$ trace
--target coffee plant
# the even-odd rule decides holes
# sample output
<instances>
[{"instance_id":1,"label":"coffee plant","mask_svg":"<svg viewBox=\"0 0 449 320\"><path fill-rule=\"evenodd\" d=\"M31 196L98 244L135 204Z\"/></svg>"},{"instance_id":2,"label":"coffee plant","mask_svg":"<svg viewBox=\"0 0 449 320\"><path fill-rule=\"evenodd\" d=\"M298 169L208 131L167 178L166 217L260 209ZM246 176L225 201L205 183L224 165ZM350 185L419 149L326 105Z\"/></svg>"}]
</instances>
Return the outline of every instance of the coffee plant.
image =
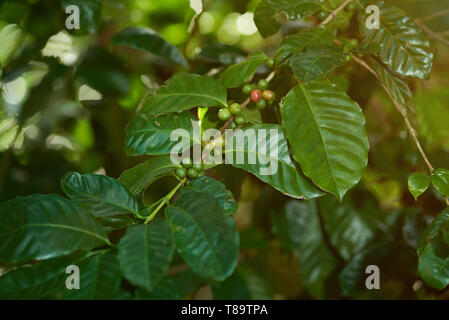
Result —
<instances>
[{"instance_id":1,"label":"coffee plant","mask_svg":"<svg viewBox=\"0 0 449 320\"><path fill-rule=\"evenodd\" d=\"M0 113L0 196L0 299L204 299L401 298L412 299L447 298L449 279L449 193L449 133L447 39L433 24L449 28L449 14L442 1L318 0L203 1L201 10L194 11L187 0L149 1L54 0L50 1L0 1L0 55L2 99ZM218 38L235 36L225 29L206 31L206 22L235 9L239 24L250 11L255 34L232 44ZM368 287L368 265L379 267L379 288ZM79 28L67 28L66 19L76 19L69 7L79 8Z\"/></svg>"}]
</instances>

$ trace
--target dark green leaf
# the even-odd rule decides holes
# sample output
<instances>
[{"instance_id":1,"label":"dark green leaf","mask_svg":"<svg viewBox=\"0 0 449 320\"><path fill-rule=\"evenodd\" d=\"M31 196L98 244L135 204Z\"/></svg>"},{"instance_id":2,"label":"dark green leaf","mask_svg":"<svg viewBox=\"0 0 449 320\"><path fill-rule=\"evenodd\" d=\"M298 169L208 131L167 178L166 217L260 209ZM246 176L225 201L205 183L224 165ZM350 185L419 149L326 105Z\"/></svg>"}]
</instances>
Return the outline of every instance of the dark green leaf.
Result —
<instances>
[{"instance_id":1,"label":"dark green leaf","mask_svg":"<svg viewBox=\"0 0 449 320\"><path fill-rule=\"evenodd\" d=\"M95 220L92 215L71 201L57 195L37 195L26 197L17 197L0 205L0 261L17 262L48 259L69 254L77 250L86 250L110 243L103 229Z\"/></svg>"},{"instance_id":2,"label":"dark green leaf","mask_svg":"<svg viewBox=\"0 0 449 320\"><path fill-rule=\"evenodd\" d=\"M143 114L138 114L129 124L126 129L126 153L131 156L146 155L160 155L173 153L173 148L180 143L178 140L171 140L171 135L176 132L178 139L181 137L182 141L186 140L187 147L193 144L201 143L200 137L196 137L194 133L199 131L197 123L194 119L193 115L188 112L184 112L180 114L159 116L154 116Z\"/></svg>"},{"instance_id":3,"label":"dark green leaf","mask_svg":"<svg viewBox=\"0 0 449 320\"><path fill-rule=\"evenodd\" d=\"M368 140L365 127L365 118L358 104L350 99L348 95L327 82L315 82L308 85L299 84L291 90L281 103L281 111L285 133L291 145L294 159L301 165L305 175L312 179L321 188L332 193L341 200L346 192L360 181L362 171L366 167L368 158Z\"/></svg>"},{"instance_id":4,"label":"dark green leaf","mask_svg":"<svg viewBox=\"0 0 449 320\"><path fill-rule=\"evenodd\" d=\"M290 35L284 38L277 51L276 59L279 64L282 63L291 56L297 53L301 52L310 46L331 45L334 38L334 36L328 28L324 27L314 27L316 28L305 29L301 30L298 34L294 35Z\"/></svg>"},{"instance_id":5,"label":"dark green leaf","mask_svg":"<svg viewBox=\"0 0 449 320\"><path fill-rule=\"evenodd\" d=\"M119 45L127 45L137 49L144 50L158 56L169 59L184 66L188 67L187 62L178 49L170 44L165 40L156 32L148 28L134 27L129 27L122 30L113 36L111 40L112 44Z\"/></svg>"},{"instance_id":6,"label":"dark green leaf","mask_svg":"<svg viewBox=\"0 0 449 320\"><path fill-rule=\"evenodd\" d=\"M136 290L136 295L139 300L179 300L180 297L174 285L172 279L165 277L160 281L158 285L155 286L152 292L148 292L146 289L140 288Z\"/></svg>"},{"instance_id":7,"label":"dark green leaf","mask_svg":"<svg viewBox=\"0 0 449 320\"><path fill-rule=\"evenodd\" d=\"M430 44L420 29L410 17L406 15L404 11L393 6L386 6L383 2L379 2L378 5L380 9L380 29L368 29L365 22L368 17L364 14L360 14L360 29L367 42L378 43L380 46L380 55L382 62L390 66L396 72L406 77L410 77L423 79L428 77L431 71L432 67L433 54L430 47Z\"/></svg>"},{"instance_id":8,"label":"dark green leaf","mask_svg":"<svg viewBox=\"0 0 449 320\"><path fill-rule=\"evenodd\" d=\"M432 183L439 192L443 195L448 197L449 195L449 170L445 169L436 169L431 175L431 179Z\"/></svg>"},{"instance_id":9,"label":"dark green leaf","mask_svg":"<svg viewBox=\"0 0 449 320\"><path fill-rule=\"evenodd\" d=\"M208 76L193 74L187 74L179 73L174 76L168 81L167 85L160 88L155 95L146 99L142 112L151 115L156 115L182 111L197 107L222 106L227 106L227 93L225 88L215 80Z\"/></svg>"},{"instance_id":10,"label":"dark green leaf","mask_svg":"<svg viewBox=\"0 0 449 320\"><path fill-rule=\"evenodd\" d=\"M75 172L70 172L62 181L62 189L70 198L88 210L97 217L107 217L128 214L137 214L139 210L137 201L129 191L119 182L113 178L104 175L88 174L81 175Z\"/></svg>"},{"instance_id":11,"label":"dark green leaf","mask_svg":"<svg viewBox=\"0 0 449 320\"><path fill-rule=\"evenodd\" d=\"M249 126L243 130L235 130L232 138L233 146L226 142L224 153L229 159L232 166L246 170L283 193L294 198L304 198L309 199L321 196L323 193L315 188L296 168L290 157L287 142L284 136L282 128L279 125L269 124ZM265 139L259 139L263 134L267 134ZM239 161L240 158L245 161Z\"/></svg>"},{"instance_id":12,"label":"dark green leaf","mask_svg":"<svg viewBox=\"0 0 449 320\"><path fill-rule=\"evenodd\" d=\"M416 201L420 195L426 191L429 186L431 181L430 177L426 174L422 173L414 173L409 177L408 182L408 187L410 192L413 196L415 200Z\"/></svg>"},{"instance_id":13,"label":"dark green leaf","mask_svg":"<svg viewBox=\"0 0 449 320\"><path fill-rule=\"evenodd\" d=\"M303 53L295 53L290 59L289 64L295 76L307 84L330 73L333 69L345 62L347 54L343 52L341 48L329 46L324 46L320 47L315 47L310 49Z\"/></svg>"},{"instance_id":14,"label":"dark green leaf","mask_svg":"<svg viewBox=\"0 0 449 320\"><path fill-rule=\"evenodd\" d=\"M228 88L232 88L240 86L244 84L250 80L253 76L259 66L266 61L267 57L263 52L259 52L249 55L247 60L236 64L229 67L220 74L219 81L222 85Z\"/></svg>"},{"instance_id":15,"label":"dark green leaf","mask_svg":"<svg viewBox=\"0 0 449 320\"><path fill-rule=\"evenodd\" d=\"M237 264L238 251L239 245L239 236L233 222L232 218L225 216L223 210L220 206L218 200L204 193L200 193L192 190L186 190L177 200L174 204L167 207L166 213L175 241L178 251L185 261L189 264L193 271L202 277L221 281L230 276L234 270Z\"/></svg>"},{"instance_id":16,"label":"dark green leaf","mask_svg":"<svg viewBox=\"0 0 449 320\"><path fill-rule=\"evenodd\" d=\"M118 257L121 269L125 278L131 283L137 286L143 287L151 292L163 278L167 271L173 255L174 250L173 241L169 226L165 220L158 219L147 224L143 224L135 226L129 229L126 234L120 241L118 245Z\"/></svg>"},{"instance_id":17,"label":"dark green leaf","mask_svg":"<svg viewBox=\"0 0 449 320\"><path fill-rule=\"evenodd\" d=\"M78 300L102 300L113 299L118 292L121 281L121 274L117 258L114 254L110 253L96 255L77 264L80 271L80 289L66 289L63 295L63 299Z\"/></svg>"},{"instance_id":18,"label":"dark green leaf","mask_svg":"<svg viewBox=\"0 0 449 320\"><path fill-rule=\"evenodd\" d=\"M135 196L143 192L154 182L160 178L167 176L173 175L175 170L181 166L177 164L174 164L168 156L156 156L130 169L125 170L120 176L118 180L120 182Z\"/></svg>"}]
</instances>

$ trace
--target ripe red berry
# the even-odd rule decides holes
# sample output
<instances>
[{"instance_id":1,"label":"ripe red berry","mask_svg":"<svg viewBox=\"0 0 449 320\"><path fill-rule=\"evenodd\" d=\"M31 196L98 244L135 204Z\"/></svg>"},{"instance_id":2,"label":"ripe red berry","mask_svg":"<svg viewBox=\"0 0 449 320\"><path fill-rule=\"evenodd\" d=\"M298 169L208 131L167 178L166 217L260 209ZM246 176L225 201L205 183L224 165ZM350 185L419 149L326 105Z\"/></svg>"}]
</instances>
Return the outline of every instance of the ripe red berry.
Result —
<instances>
[{"instance_id":1,"label":"ripe red berry","mask_svg":"<svg viewBox=\"0 0 449 320\"><path fill-rule=\"evenodd\" d=\"M262 99L262 94L261 90L257 89L256 89L251 92L250 97L251 101L256 103Z\"/></svg>"}]
</instances>

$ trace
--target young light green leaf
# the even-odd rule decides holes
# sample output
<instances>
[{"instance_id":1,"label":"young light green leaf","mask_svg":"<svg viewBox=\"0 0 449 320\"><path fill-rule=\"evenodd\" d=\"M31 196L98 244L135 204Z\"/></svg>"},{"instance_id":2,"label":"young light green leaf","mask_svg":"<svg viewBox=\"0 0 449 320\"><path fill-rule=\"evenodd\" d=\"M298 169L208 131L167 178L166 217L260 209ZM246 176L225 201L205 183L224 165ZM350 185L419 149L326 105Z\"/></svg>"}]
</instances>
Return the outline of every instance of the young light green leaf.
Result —
<instances>
[{"instance_id":1,"label":"young light green leaf","mask_svg":"<svg viewBox=\"0 0 449 320\"><path fill-rule=\"evenodd\" d=\"M82 175L75 172L69 172L62 181L61 185L64 192L74 201L91 212L95 217L107 217L128 214L137 214L139 210L137 201L129 191L119 182L113 178L108 176L92 174L86 174Z\"/></svg>"},{"instance_id":2,"label":"young light green leaf","mask_svg":"<svg viewBox=\"0 0 449 320\"><path fill-rule=\"evenodd\" d=\"M436 169L431 175L431 179L432 183L435 187L441 194L445 196L449 196L449 170L445 169Z\"/></svg>"},{"instance_id":3,"label":"young light green leaf","mask_svg":"<svg viewBox=\"0 0 449 320\"><path fill-rule=\"evenodd\" d=\"M121 183L135 196L143 192L155 181L165 176L173 175L176 169L181 167L181 165L173 163L169 156L162 155L164 156L156 156L132 168L125 170L120 176L118 180Z\"/></svg>"},{"instance_id":4,"label":"young light green leaf","mask_svg":"<svg viewBox=\"0 0 449 320\"><path fill-rule=\"evenodd\" d=\"M121 273L118 261L116 255L109 253L102 254L98 254L86 259L81 263L77 264L80 270L80 289L76 290L64 290L63 299L72 300L106 300L115 298L120 286L121 280Z\"/></svg>"},{"instance_id":5,"label":"young light green leaf","mask_svg":"<svg viewBox=\"0 0 449 320\"><path fill-rule=\"evenodd\" d=\"M419 273L425 282L432 287L441 290L449 285L449 257L447 253L449 250L449 238L448 234L449 228L449 210L445 209L440 214L422 234L417 252L418 252L418 269Z\"/></svg>"},{"instance_id":6,"label":"young light green leaf","mask_svg":"<svg viewBox=\"0 0 449 320\"><path fill-rule=\"evenodd\" d=\"M23 31L15 24L9 24L5 26L0 30L0 44L1 42L0 51L0 69L5 67L9 61L12 55L17 49L21 43L21 40L23 35Z\"/></svg>"},{"instance_id":7,"label":"young light green leaf","mask_svg":"<svg viewBox=\"0 0 449 320\"><path fill-rule=\"evenodd\" d=\"M293 198L312 199L323 195L323 193L314 187L297 169L290 157L287 141L284 136L283 130L279 125L271 124L263 124L261 125L254 125L241 130L235 130L232 139L233 142L232 147L227 141L224 151L224 155L229 158L232 166L243 169L253 174L261 180L269 184L281 192ZM265 139L259 139L256 134L260 135L265 134ZM245 159L240 161L237 159Z\"/></svg>"},{"instance_id":8,"label":"young light green leaf","mask_svg":"<svg viewBox=\"0 0 449 320\"><path fill-rule=\"evenodd\" d=\"M324 46L320 47L314 47L302 53L295 53L290 59L289 64L295 76L307 84L330 73L333 69L345 62L347 55L341 48L329 46Z\"/></svg>"},{"instance_id":9,"label":"young light green leaf","mask_svg":"<svg viewBox=\"0 0 449 320\"><path fill-rule=\"evenodd\" d=\"M429 42L415 22L403 11L397 7L384 5L383 1L376 3L380 9L380 24L379 29L368 29L365 24L367 16L365 13L359 15L361 33L365 38L367 42L378 43L380 46L380 55L382 62L390 66L396 72L403 76L422 79L428 77L431 71L432 67L433 54Z\"/></svg>"},{"instance_id":10,"label":"young light green leaf","mask_svg":"<svg viewBox=\"0 0 449 320\"><path fill-rule=\"evenodd\" d=\"M146 51L152 54L168 59L184 66L188 67L188 63L177 48L173 46L161 37L158 33L151 29L139 27L129 27L120 31L113 36L110 43L117 45L127 45L133 48Z\"/></svg>"},{"instance_id":11,"label":"young light green leaf","mask_svg":"<svg viewBox=\"0 0 449 320\"><path fill-rule=\"evenodd\" d=\"M246 61L241 62L234 65L230 66L220 74L219 81L222 85L228 88L232 88L240 86L249 81L250 78L252 78L258 67L267 60L266 56L263 52L260 52L249 55Z\"/></svg>"},{"instance_id":12,"label":"young light green leaf","mask_svg":"<svg viewBox=\"0 0 449 320\"><path fill-rule=\"evenodd\" d=\"M341 200L346 192L360 181L362 171L367 166L368 152L368 140L365 127L365 118L358 104L350 99L348 95L328 82L322 81L306 85L300 84L293 88L281 103L281 112L283 125L287 139L290 142L294 159L300 164L304 174L310 178L322 189L332 193Z\"/></svg>"},{"instance_id":13,"label":"young light green leaf","mask_svg":"<svg viewBox=\"0 0 449 320\"><path fill-rule=\"evenodd\" d=\"M118 245L118 257L121 269L125 278L131 283L144 288L149 291L153 290L163 278L169 267L174 251L173 241L169 226L165 220L157 219L147 224L143 224L135 226L129 229L126 234L120 241Z\"/></svg>"},{"instance_id":14,"label":"young light green leaf","mask_svg":"<svg viewBox=\"0 0 449 320\"><path fill-rule=\"evenodd\" d=\"M282 42L279 46L277 52L276 59L278 64L282 63L291 56L297 53L301 52L310 46L331 45L334 38L334 36L328 28L324 27L315 27L308 29L302 29L299 33L294 35L290 35L284 38Z\"/></svg>"},{"instance_id":15,"label":"young light green leaf","mask_svg":"<svg viewBox=\"0 0 449 320\"><path fill-rule=\"evenodd\" d=\"M57 195L41 195L37 194L27 197L17 197L7 202L0 204L0 261L15 262L23 262L31 260L42 260L70 254L77 250L87 250L110 243L102 227L95 220L91 214L69 200Z\"/></svg>"},{"instance_id":16,"label":"young light green leaf","mask_svg":"<svg viewBox=\"0 0 449 320\"><path fill-rule=\"evenodd\" d=\"M158 116L154 116L143 114L138 114L129 124L126 129L126 133L125 150L127 154L131 156L148 155L160 155L172 153L174 147L180 143L178 140L171 140L171 135L176 133L176 137L186 141L189 146L194 144L201 143L201 137L196 137L195 132L195 128L199 125L195 121L193 115L188 112L184 112L180 114Z\"/></svg>"},{"instance_id":17,"label":"young light green leaf","mask_svg":"<svg viewBox=\"0 0 449 320\"><path fill-rule=\"evenodd\" d=\"M223 106L227 106L227 93L225 88L214 79L208 76L193 74L188 74L178 73L169 80L166 86L161 87L154 96L150 96L145 100L142 112L148 115L157 115L175 112L181 112L196 107Z\"/></svg>"},{"instance_id":18,"label":"young light green leaf","mask_svg":"<svg viewBox=\"0 0 449 320\"><path fill-rule=\"evenodd\" d=\"M213 197L218 200L223 210L226 215L231 215L235 213L237 209L237 205L235 201L234 197L230 191L226 189L225 185L218 181L210 177L202 177L192 180L191 180L189 184L180 189L181 194L186 190L193 190L199 192L205 193Z\"/></svg>"},{"instance_id":19,"label":"young light green leaf","mask_svg":"<svg viewBox=\"0 0 449 320\"><path fill-rule=\"evenodd\" d=\"M408 188L410 192L413 196L416 202L420 195L426 191L430 184L431 180L431 179L427 174L423 173L414 173L409 177L408 182Z\"/></svg>"},{"instance_id":20,"label":"young light green leaf","mask_svg":"<svg viewBox=\"0 0 449 320\"><path fill-rule=\"evenodd\" d=\"M239 244L239 236L231 217L226 217L219 203L216 199L205 193L190 190L186 190L177 200L174 204L167 207L166 213L175 241L176 246L178 251L185 261L189 264L193 271L202 277L222 281L232 274L237 264Z\"/></svg>"}]
</instances>

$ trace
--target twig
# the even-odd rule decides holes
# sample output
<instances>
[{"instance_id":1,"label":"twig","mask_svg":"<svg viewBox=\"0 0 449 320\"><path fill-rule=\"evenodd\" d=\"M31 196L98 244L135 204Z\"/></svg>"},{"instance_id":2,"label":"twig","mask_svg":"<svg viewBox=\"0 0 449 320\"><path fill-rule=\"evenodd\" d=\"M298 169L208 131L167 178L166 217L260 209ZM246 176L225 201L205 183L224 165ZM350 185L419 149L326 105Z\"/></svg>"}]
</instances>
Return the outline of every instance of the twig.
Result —
<instances>
[{"instance_id":1,"label":"twig","mask_svg":"<svg viewBox=\"0 0 449 320\"><path fill-rule=\"evenodd\" d=\"M430 15L419 18L416 19L417 22L423 22L437 18L441 16L448 15L449 13L449 9L441 11L431 14Z\"/></svg>"},{"instance_id":2,"label":"twig","mask_svg":"<svg viewBox=\"0 0 449 320\"><path fill-rule=\"evenodd\" d=\"M336 15L346 7L349 3L353 1L354 0L346 0L345 2L341 4L341 5L331 12L327 18L318 25L321 26L322 26L327 24L336 17Z\"/></svg>"},{"instance_id":3,"label":"twig","mask_svg":"<svg viewBox=\"0 0 449 320\"><path fill-rule=\"evenodd\" d=\"M423 24L418 22L415 23L422 29L430 36L435 39L449 46L449 40L446 39L437 33L433 32L430 28Z\"/></svg>"}]
</instances>

